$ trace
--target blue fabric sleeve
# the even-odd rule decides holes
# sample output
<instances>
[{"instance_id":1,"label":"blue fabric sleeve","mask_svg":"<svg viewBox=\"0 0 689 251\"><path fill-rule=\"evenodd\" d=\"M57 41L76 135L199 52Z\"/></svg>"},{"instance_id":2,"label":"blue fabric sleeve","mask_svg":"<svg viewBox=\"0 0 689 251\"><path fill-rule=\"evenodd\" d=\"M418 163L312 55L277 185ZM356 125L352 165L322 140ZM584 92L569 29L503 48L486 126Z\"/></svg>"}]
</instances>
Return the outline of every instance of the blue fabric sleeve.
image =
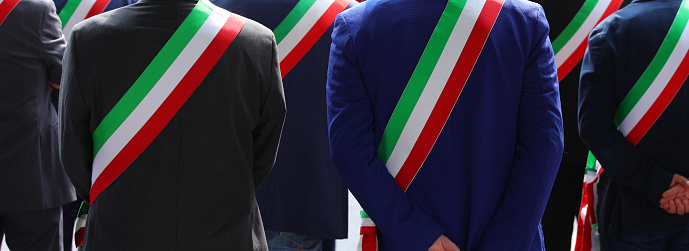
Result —
<instances>
[{"instance_id":1,"label":"blue fabric sleeve","mask_svg":"<svg viewBox=\"0 0 689 251\"><path fill-rule=\"evenodd\" d=\"M327 93L329 135L331 152L334 163L344 182L374 222L388 243L394 243L395 247L390 247L391 250L427 250L439 236L447 231L410 201L387 170L383 162L379 159L375 142L374 117L372 101L367 93L361 70L358 66L356 49L346 20L339 14L334 24L328 72Z\"/></svg>"},{"instance_id":2,"label":"blue fabric sleeve","mask_svg":"<svg viewBox=\"0 0 689 251\"><path fill-rule=\"evenodd\" d=\"M482 236L477 250L491 251L496 250L514 250L518 248L531 246L535 237L539 235L539 225L556 175L563 151L563 129L556 69L552 47L548 36L549 28L543 10L539 6L530 12L534 21L532 31L523 33L527 35L531 34L532 50L526 62L518 113L517 130L517 150L502 202L498 206Z\"/></svg>"}]
</instances>

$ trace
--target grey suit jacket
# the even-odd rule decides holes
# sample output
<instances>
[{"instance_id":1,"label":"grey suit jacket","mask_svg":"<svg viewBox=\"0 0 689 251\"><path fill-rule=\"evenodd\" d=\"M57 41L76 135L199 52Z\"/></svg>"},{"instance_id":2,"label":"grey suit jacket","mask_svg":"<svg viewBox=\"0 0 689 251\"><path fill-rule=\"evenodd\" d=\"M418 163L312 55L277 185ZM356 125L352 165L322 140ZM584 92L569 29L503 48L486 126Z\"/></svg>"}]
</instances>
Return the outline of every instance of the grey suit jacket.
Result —
<instances>
[{"instance_id":1,"label":"grey suit jacket","mask_svg":"<svg viewBox=\"0 0 689 251\"><path fill-rule=\"evenodd\" d=\"M285 114L285 102L277 59L276 44L271 31L254 21L246 20L244 27L219 61L183 106L149 146L91 205L84 246L88 250L267 250L259 212L254 193L255 189L265 178L274 162ZM63 164L79 195L88 201L93 153L92 133L104 117L137 79L197 3L193 0L143 0L137 3L96 16L75 26L71 35L65 55L60 107L61 153Z\"/></svg>"},{"instance_id":2,"label":"grey suit jacket","mask_svg":"<svg viewBox=\"0 0 689 251\"><path fill-rule=\"evenodd\" d=\"M50 90L49 81L59 84L61 72L61 61L65 43L60 29L61 24L52 1L46 0L21 0L0 26L0 212L18 212L37 211L55 207L75 199L74 191L59 162L57 137L58 121L56 113L50 101Z\"/></svg>"}]
</instances>

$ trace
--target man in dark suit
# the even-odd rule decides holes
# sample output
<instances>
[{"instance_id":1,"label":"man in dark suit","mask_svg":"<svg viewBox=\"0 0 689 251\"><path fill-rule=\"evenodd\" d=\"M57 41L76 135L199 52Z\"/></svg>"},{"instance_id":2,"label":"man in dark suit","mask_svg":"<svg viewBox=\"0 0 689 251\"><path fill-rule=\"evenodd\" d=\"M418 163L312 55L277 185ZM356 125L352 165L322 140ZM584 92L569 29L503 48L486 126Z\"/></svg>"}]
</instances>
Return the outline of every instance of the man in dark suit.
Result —
<instances>
[{"instance_id":1,"label":"man in dark suit","mask_svg":"<svg viewBox=\"0 0 689 251\"><path fill-rule=\"evenodd\" d=\"M603 21L591 32L587 51L582 61L579 92L579 130L582 140L595 156L604 170L600 174L596 192L597 205L596 212L601 250L653 250L682 251L689 250L689 204L687 200L689 169L689 86L686 79L689 71L685 66L687 61L687 30L689 6L686 0L658 0L642 1L636 0ZM672 208L665 204L672 200Z\"/></svg>"},{"instance_id":2,"label":"man in dark suit","mask_svg":"<svg viewBox=\"0 0 689 251\"><path fill-rule=\"evenodd\" d=\"M583 50L581 55L575 56L573 68L568 72L559 72L560 81L559 85L563 119L565 142L565 149L555 182L542 219L542 225L546 249L554 251L569 251L571 246L572 226L573 222L578 213L581 202L582 186L584 171L588 150L579 137L577 122L577 100L579 81L580 59L583 54ZM574 18L583 7L586 0L533 0L543 7L550 26L550 37L551 41L566 39L565 35L561 36L566 27L572 23ZM621 6L628 4L632 0L623 0ZM600 1L604 3L616 4L613 1Z\"/></svg>"},{"instance_id":3,"label":"man in dark suit","mask_svg":"<svg viewBox=\"0 0 689 251\"><path fill-rule=\"evenodd\" d=\"M64 249L68 251L72 249L74 226L74 222L77 216L78 211L83 201L79 199L77 200L66 204L63 206L64 222L63 226L64 240ZM106 12L118 8L135 3L137 0L110 0L105 7L102 12ZM58 14L61 15L61 12L69 0L53 0ZM59 99L59 90L55 90L51 95L51 100L56 107ZM64 27L68 24L68 20L64 20L62 29L66 32L70 32L73 27ZM71 0L76 2L81 0ZM94 0L91 2L98 2ZM71 23L73 26L75 23Z\"/></svg>"},{"instance_id":4,"label":"man in dark suit","mask_svg":"<svg viewBox=\"0 0 689 251\"><path fill-rule=\"evenodd\" d=\"M60 101L61 153L64 166L80 197L91 202L85 232L84 248L90 250L263 250L267 248L259 210L253 192L263 181L274 163L285 112L285 105L274 37L267 28L251 20L239 17L205 1L185 0L142 0L137 3L95 16L75 26L65 53L62 94ZM118 177L95 197L94 192L109 166L95 180L92 188L92 173L98 173L101 153L110 153L109 140L94 152L94 147L99 146L100 125L119 109L121 104L128 105L129 89L139 87L139 78L150 69L160 70L152 61L168 42L175 40L179 26L202 24L216 25L225 23L235 28L236 20L244 20L243 26L229 46L219 46L225 51L207 53L217 56L217 63L211 64L205 77L197 78L199 85L170 116L168 120ZM186 21L187 15L210 8L212 21ZM161 92L154 86L148 97L158 97ZM145 98L135 107L145 107L149 99ZM216 22L215 18L229 16L229 21ZM148 122L158 123L156 111ZM190 76L201 73L194 70L196 65L189 70ZM118 131L114 131L112 139L119 140ZM167 103L167 99L159 108L168 109ZM139 131L141 135L149 136L149 132ZM199 59L199 65L209 61ZM128 126L126 119L120 126ZM189 43L198 41L195 36ZM186 31L178 34L188 35Z\"/></svg>"},{"instance_id":5,"label":"man in dark suit","mask_svg":"<svg viewBox=\"0 0 689 251\"><path fill-rule=\"evenodd\" d=\"M323 32L293 68L283 67L282 71L287 105L290 110L286 118L281 141L275 166L266 180L257 191L257 199L260 207L270 250L282 250L299 246L305 250L333 250L335 239L347 238L347 228L348 192L332 163L328 145L325 94L327 67L332 30L331 22L323 25ZM300 0L218 0L214 2L219 6L257 21L280 34L276 27L285 30L289 23L286 17L302 6L297 6ZM290 52L284 45L288 43L287 38L279 41L278 51L284 62L289 62ZM292 29L301 38L308 32L312 26L308 25ZM357 2L352 2L348 5L353 6ZM334 21L335 12L331 14Z\"/></svg>"},{"instance_id":6,"label":"man in dark suit","mask_svg":"<svg viewBox=\"0 0 689 251\"><path fill-rule=\"evenodd\" d=\"M51 83L59 84L62 67L61 62L65 44L60 28L60 23L53 2L45 0L22 0L15 6L0 25L0 125L0 236L4 233L7 237L7 246L13 250L62 250L61 219L61 205L75 199L74 191L58 160L57 123L57 114L50 101Z\"/></svg>"}]
</instances>

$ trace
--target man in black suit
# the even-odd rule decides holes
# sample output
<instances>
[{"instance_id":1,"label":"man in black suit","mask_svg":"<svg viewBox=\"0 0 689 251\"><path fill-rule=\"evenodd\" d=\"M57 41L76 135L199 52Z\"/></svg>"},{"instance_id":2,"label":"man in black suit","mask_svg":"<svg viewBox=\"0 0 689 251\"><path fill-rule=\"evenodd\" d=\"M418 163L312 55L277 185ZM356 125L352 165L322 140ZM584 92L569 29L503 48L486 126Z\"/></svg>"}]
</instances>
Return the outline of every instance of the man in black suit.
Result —
<instances>
[{"instance_id":1,"label":"man in black suit","mask_svg":"<svg viewBox=\"0 0 689 251\"><path fill-rule=\"evenodd\" d=\"M61 215L61 207L64 203L75 200L74 191L58 159L58 138L57 114L50 101L51 83L55 86L60 83L62 53L65 47L65 42L60 28L61 24L52 1L44 0L21 0L9 13L0 25L0 106L0 240L5 233L8 247L13 250L62 250Z\"/></svg>"},{"instance_id":2,"label":"man in black suit","mask_svg":"<svg viewBox=\"0 0 689 251\"><path fill-rule=\"evenodd\" d=\"M61 101L61 154L64 166L80 197L91 203L85 231L84 249L91 250L266 250L266 242L254 191L261 184L273 165L285 114L285 105L274 37L271 31L255 22L224 11L206 1L190 0L142 0L137 3L95 16L74 26L65 55ZM121 104L128 107L128 90L139 85L138 79L148 67L157 70L154 59L168 41L173 41L179 27L188 23L194 25L206 24L204 20L186 21L187 15L211 8L209 28L226 22L234 30L238 19L245 22L229 45L217 46L225 52L210 52L218 61L211 65L205 77L198 78L199 84L160 128L158 132L115 180L95 197L93 193L108 168L92 183L92 173L97 173L101 153L111 151L108 140L97 150L100 125L112 125L106 121ZM165 95L154 86L149 97ZM136 136L149 134L145 125ZM136 107L145 107L148 99L144 98ZM195 70L196 64L188 72L193 75L202 73ZM156 112L148 122L158 123ZM121 140L116 130L112 135L113 140ZM168 110L167 99L159 108ZM199 29L198 34L208 34L209 30ZM219 23L217 17L230 18ZM210 61L199 58L200 65ZM213 41L206 48L216 48ZM191 46L190 52L202 47ZM197 43L194 36L188 43ZM120 128L129 125L124 121ZM165 58L171 54L161 53ZM181 35L190 35L186 30Z\"/></svg>"},{"instance_id":3,"label":"man in black suit","mask_svg":"<svg viewBox=\"0 0 689 251\"><path fill-rule=\"evenodd\" d=\"M561 164L541 223L545 240L546 249L556 251L569 251L571 246L572 228L573 221L578 214L581 201L582 185L588 150L579 137L577 121L577 100L579 81L579 74L581 65L580 58L583 54L583 50L578 58L574 60L574 65L569 73L559 71L560 85L559 84L565 136L565 148ZM586 0L533 0L543 7L550 26L550 38L555 48L555 40L559 39L566 27L571 23L575 16L582 8ZM632 0L624 0L620 6L626 6ZM609 3L614 4L615 1L599 1L603 3Z\"/></svg>"},{"instance_id":4,"label":"man in black suit","mask_svg":"<svg viewBox=\"0 0 689 251\"><path fill-rule=\"evenodd\" d=\"M305 50L300 60L289 60L299 54L297 49L292 49L287 35L282 40L277 26L283 31L297 21L286 18L302 10L303 1L293 0L211 0L218 6L254 20L275 31L280 56L287 105L290 110L286 118L275 166L266 180L257 191L257 201L260 206L268 243L270 250L282 250L292 248L299 248L305 250L334 250L335 239L347 238L348 221L347 217L348 203L348 192L331 160L327 130L325 88L332 29L331 23L316 24L317 18L333 18L338 12L325 14L315 11L307 12L298 20L314 20L307 25L295 26L290 31L293 40L295 36L305 42L307 32L321 28L321 33L312 38L313 46L304 46ZM343 3L337 11L356 5L355 1L337 1ZM321 3L313 3L315 7Z\"/></svg>"}]
</instances>

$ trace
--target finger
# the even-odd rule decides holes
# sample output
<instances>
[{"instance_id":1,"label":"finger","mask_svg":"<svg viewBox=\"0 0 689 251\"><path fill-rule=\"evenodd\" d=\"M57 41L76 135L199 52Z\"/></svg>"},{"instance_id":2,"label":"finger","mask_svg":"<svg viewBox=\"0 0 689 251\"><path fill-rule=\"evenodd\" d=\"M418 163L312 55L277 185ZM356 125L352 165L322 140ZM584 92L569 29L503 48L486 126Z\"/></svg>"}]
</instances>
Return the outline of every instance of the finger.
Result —
<instances>
[{"instance_id":1,"label":"finger","mask_svg":"<svg viewBox=\"0 0 689 251\"><path fill-rule=\"evenodd\" d=\"M443 249L449 251L458 251L460 250L458 246L447 237L443 235L442 237L443 237L441 241Z\"/></svg>"},{"instance_id":2,"label":"finger","mask_svg":"<svg viewBox=\"0 0 689 251\"><path fill-rule=\"evenodd\" d=\"M685 189L681 186L674 186L672 187L664 192L663 191L662 197L665 198L673 198L677 196L677 194L684 192Z\"/></svg>"},{"instance_id":3,"label":"finger","mask_svg":"<svg viewBox=\"0 0 689 251\"><path fill-rule=\"evenodd\" d=\"M677 198L679 199L675 199L675 204L677 208L677 214L680 215L684 215L685 210L685 206L682 202L681 199Z\"/></svg>"},{"instance_id":4,"label":"finger","mask_svg":"<svg viewBox=\"0 0 689 251\"><path fill-rule=\"evenodd\" d=\"M668 209L666 211L671 214L676 214L676 208L673 200L670 200L668 203Z\"/></svg>"}]
</instances>

